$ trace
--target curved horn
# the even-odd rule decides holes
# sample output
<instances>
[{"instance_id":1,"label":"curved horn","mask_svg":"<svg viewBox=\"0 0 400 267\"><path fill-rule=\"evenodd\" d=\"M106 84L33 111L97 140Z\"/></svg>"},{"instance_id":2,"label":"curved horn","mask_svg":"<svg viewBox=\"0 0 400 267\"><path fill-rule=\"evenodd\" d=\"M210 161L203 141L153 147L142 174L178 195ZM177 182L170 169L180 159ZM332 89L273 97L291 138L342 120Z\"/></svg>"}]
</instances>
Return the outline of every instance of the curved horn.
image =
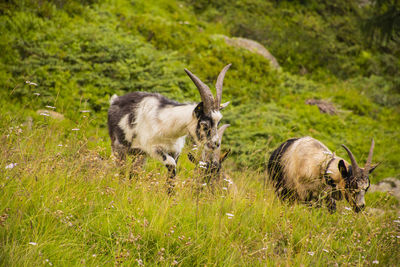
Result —
<instances>
[{"instance_id":1,"label":"curved horn","mask_svg":"<svg viewBox=\"0 0 400 267\"><path fill-rule=\"evenodd\" d=\"M375 143L374 144L374 139L372 139L371 146L370 148L368 157L366 162L365 169L369 169L371 166L372 159L374 147Z\"/></svg>"},{"instance_id":2,"label":"curved horn","mask_svg":"<svg viewBox=\"0 0 400 267\"><path fill-rule=\"evenodd\" d=\"M350 158L352 164L353 170L353 172L357 172L358 170L359 169L360 169L354 157L354 156L350 150L343 144L342 145L342 146L347 152Z\"/></svg>"},{"instance_id":3,"label":"curved horn","mask_svg":"<svg viewBox=\"0 0 400 267\"><path fill-rule=\"evenodd\" d=\"M204 105L204 110L206 114L209 114L213 108L214 104L214 100L213 96L209 87L201 81L198 77L191 73L188 69L184 69L187 74L191 79L198 89L201 96L202 101Z\"/></svg>"},{"instance_id":4,"label":"curved horn","mask_svg":"<svg viewBox=\"0 0 400 267\"><path fill-rule=\"evenodd\" d=\"M219 110L220 108L220 107L222 96L223 81L226 73L232 64L231 63L229 64L223 68L219 75L217 79L216 86L216 92L215 105L215 109Z\"/></svg>"},{"instance_id":5,"label":"curved horn","mask_svg":"<svg viewBox=\"0 0 400 267\"><path fill-rule=\"evenodd\" d=\"M227 128L231 125L229 124L225 124L221 126L218 130L219 139L221 139L218 141L222 142L222 138L223 134L226 129Z\"/></svg>"}]
</instances>

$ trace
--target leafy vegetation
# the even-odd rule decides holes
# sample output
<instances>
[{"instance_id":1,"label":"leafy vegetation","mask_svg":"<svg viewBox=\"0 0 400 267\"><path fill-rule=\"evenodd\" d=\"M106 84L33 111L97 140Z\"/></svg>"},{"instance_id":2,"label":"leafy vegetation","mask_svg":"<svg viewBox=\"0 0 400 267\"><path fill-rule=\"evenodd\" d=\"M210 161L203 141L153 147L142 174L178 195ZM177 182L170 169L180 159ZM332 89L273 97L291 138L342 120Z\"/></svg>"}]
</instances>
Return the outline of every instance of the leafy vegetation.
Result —
<instances>
[{"instance_id":1,"label":"leafy vegetation","mask_svg":"<svg viewBox=\"0 0 400 267\"><path fill-rule=\"evenodd\" d=\"M5 265L133 265L215 265L328 265L335 264L363 265L377 263L394 266L399 260L398 202L387 194L367 193L367 211L357 215L347 210L343 201L336 214L330 216L325 209L312 209L303 205L290 205L278 201L269 185L264 186L265 164L271 151L288 138L309 135L319 139L340 156L346 157L339 144L347 144L360 162L365 160L372 136L377 141L373 162L382 162L371 178L373 184L388 176L399 177L400 125L399 46L397 37L390 38L382 45L371 45L363 31L363 20L371 14L371 6L359 6L357 1L265 1L257 0L235 1L169 1L165 0L67 1L62 0L40 1L5 1L0 4L0 134L1 138L0 177L0 264ZM228 63L234 63L225 78L223 101L232 101L224 113L223 122L233 125L224 134L223 146L233 151L224 167L238 188L212 194L207 188L200 189L194 166L183 155L180 163L176 196L167 199L164 188L165 171L160 164L152 160L130 180L127 168L115 166L110 157L110 147L106 127L109 96L137 90L159 92L179 101L199 101L198 93L182 69L187 67L209 85L213 84L219 72ZM246 50L228 46L220 35L237 36L255 39L267 47L283 67L275 71L267 60ZM316 106L305 105L305 101L311 98L331 101L338 110L336 115L321 114ZM47 107L65 115L61 122L35 112Z\"/></svg>"}]
</instances>

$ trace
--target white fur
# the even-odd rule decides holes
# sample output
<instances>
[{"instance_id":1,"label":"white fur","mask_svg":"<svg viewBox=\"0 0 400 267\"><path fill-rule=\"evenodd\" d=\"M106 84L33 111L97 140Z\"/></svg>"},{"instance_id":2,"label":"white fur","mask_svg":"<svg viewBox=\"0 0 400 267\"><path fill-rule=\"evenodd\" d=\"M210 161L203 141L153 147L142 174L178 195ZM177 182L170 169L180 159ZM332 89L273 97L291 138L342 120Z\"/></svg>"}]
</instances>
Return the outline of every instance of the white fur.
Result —
<instances>
[{"instance_id":1,"label":"white fur","mask_svg":"<svg viewBox=\"0 0 400 267\"><path fill-rule=\"evenodd\" d=\"M136 132L132 125L129 124L129 114L126 114L120 121L118 124L120 128L124 131L126 141L130 141L129 142L132 140L133 136L135 133Z\"/></svg>"},{"instance_id":2,"label":"white fur","mask_svg":"<svg viewBox=\"0 0 400 267\"><path fill-rule=\"evenodd\" d=\"M125 115L118 124L124 132L126 140L131 143L132 148L138 148L144 151L153 157L160 159L159 150L169 153L179 154L184 147L186 135L191 132L194 135L197 121L192 113L197 104L190 104L179 106L167 106L160 109L158 99L154 97L145 97L135 109L136 119L133 125L129 125L129 114ZM166 165L176 166L175 160L168 155L164 155L168 158L162 162Z\"/></svg>"},{"instance_id":3,"label":"white fur","mask_svg":"<svg viewBox=\"0 0 400 267\"><path fill-rule=\"evenodd\" d=\"M118 97L116 94L112 94L114 95L110 98L110 102L109 100L110 105L112 105Z\"/></svg>"}]
</instances>

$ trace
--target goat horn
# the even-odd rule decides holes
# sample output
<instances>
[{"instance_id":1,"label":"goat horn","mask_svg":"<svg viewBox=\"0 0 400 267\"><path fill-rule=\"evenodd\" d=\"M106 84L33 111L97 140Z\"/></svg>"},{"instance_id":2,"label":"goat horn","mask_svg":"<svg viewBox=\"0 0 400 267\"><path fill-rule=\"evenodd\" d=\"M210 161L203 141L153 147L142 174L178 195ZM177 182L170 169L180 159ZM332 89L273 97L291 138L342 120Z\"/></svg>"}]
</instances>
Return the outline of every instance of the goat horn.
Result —
<instances>
[{"instance_id":1,"label":"goat horn","mask_svg":"<svg viewBox=\"0 0 400 267\"><path fill-rule=\"evenodd\" d=\"M347 152L350 158L352 164L353 170L354 173L358 172L359 168L360 169L354 157L354 156L350 150L343 144L342 145L342 146Z\"/></svg>"},{"instance_id":2,"label":"goat horn","mask_svg":"<svg viewBox=\"0 0 400 267\"><path fill-rule=\"evenodd\" d=\"M218 111L220 108L220 107L222 96L223 81L226 73L232 64L231 63L229 64L223 68L219 75L217 79L216 86L216 96L215 107Z\"/></svg>"},{"instance_id":3,"label":"goat horn","mask_svg":"<svg viewBox=\"0 0 400 267\"><path fill-rule=\"evenodd\" d=\"M213 96L209 87L201 81L198 77L191 73L188 69L184 69L187 74L191 79L198 89L201 96L202 101L204 105L204 110L206 114L210 114L214 106L214 100Z\"/></svg>"},{"instance_id":4,"label":"goat horn","mask_svg":"<svg viewBox=\"0 0 400 267\"><path fill-rule=\"evenodd\" d=\"M222 142L222 138L223 134L226 129L227 128L231 125L229 124L225 124L221 126L218 130L219 139L221 139L218 141Z\"/></svg>"},{"instance_id":5,"label":"goat horn","mask_svg":"<svg viewBox=\"0 0 400 267\"><path fill-rule=\"evenodd\" d=\"M370 148L368 157L366 162L365 169L367 169L369 172L369 168L371 168L371 165L373 153L375 142L374 144L374 139L372 139L371 146Z\"/></svg>"}]
</instances>

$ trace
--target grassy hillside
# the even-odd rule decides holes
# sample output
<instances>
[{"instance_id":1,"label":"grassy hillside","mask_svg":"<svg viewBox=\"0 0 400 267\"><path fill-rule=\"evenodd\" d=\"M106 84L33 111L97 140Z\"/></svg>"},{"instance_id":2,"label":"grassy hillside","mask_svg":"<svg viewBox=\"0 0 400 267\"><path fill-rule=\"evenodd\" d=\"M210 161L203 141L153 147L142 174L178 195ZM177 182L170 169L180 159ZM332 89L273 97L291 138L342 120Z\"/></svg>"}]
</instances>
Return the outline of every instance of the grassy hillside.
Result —
<instances>
[{"instance_id":1,"label":"grassy hillside","mask_svg":"<svg viewBox=\"0 0 400 267\"><path fill-rule=\"evenodd\" d=\"M399 260L400 235L398 202L387 194L367 193L367 210L359 215L347 210L346 203L341 203L336 214L331 215L324 209L312 209L303 205L290 206L277 200L268 184L264 188L265 164L271 151L287 138L308 135L319 139L340 156L347 157L340 145L347 144L360 162L365 161L371 138L376 140L373 162L382 162L370 179L374 183L388 176L399 177L400 137L399 52L394 40L383 47L367 46L358 20L369 11L337 0L328 5L316 0L303 5L290 2L244 1L124 1L33 1L6 1L0 4L0 133L1 140L0 175L0 264L5 266L38 265L142 265L281 265L374 264L395 265ZM224 113L223 122L233 125L225 132L223 146L232 148L232 153L224 167L237 187L213 194L201 185L192 165L183 154L179 165L178 184L175 197L167 199L164 187L165 171L161 164L152 160L130 180L127 168L115 166L111 159L106 124L109 96L137 90L159 92L179 101L200 101L197 91L182 69L186 67L212 86L219 72L227 63L233 63L225 78L223 101L232 101ZM273 70L266 59L245 50L228 46L220 34L252 38L264 44L277 58L283 70ZM329 100L339 110L336 115L321 114L316 106L305 105L305 101L311 98ZM61 122L35 112L46 108L61 113L65 118Z\"/></svg>"}]
</instances>

